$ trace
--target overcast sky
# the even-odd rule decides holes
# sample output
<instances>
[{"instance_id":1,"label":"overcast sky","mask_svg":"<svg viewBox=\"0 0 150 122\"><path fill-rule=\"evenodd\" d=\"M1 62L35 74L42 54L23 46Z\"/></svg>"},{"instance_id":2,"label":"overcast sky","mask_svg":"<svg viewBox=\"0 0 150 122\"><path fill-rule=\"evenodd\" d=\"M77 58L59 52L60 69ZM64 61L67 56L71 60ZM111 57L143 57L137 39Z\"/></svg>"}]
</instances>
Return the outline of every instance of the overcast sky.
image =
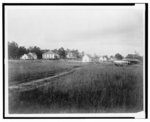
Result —
<instances>
[{"instance_id":1,"label":"overcast sky","mask_svg":"<svg viewBox=\"0 0 150 122\"><path fill-rule=\"evenodd\" d=\"M6 41L13 41L17 42L20 46L24 46L28 48L30 46L38 46L42 49L53 49L62 47L72 49L77 49L80 51L84 51L85 53L101 55L113 55L119 52L120 53L125 56L130 53L134 53L136 51L143 55L144 37L145 33L144 32L144 7L132 6L114 6L110 7L98 6L33 6L8 6L4 9L6 9Z\"/></svg>"}]
</instances>

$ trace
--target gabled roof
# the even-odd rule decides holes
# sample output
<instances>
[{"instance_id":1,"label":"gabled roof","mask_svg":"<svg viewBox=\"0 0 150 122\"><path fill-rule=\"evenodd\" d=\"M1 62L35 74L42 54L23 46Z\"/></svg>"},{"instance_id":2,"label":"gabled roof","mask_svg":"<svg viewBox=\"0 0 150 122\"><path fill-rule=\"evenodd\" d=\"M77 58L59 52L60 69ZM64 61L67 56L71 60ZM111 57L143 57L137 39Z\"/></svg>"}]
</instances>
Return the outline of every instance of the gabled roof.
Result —
<instances>
[{"instance_id":1,"label":"gabled roof","mask_svg":"<svg viewBox=\"0 0 150 122\"><path fill-rule=\"evenodd\" d=\"M43 53L44 54L56 54L58 53L54 53L54 52L50 50L50 51Z\"/></svg>"},{"instance_id":2,"label":"gabled roof","mask_svg":"<svg viewBox=\"0 0 150 122\"><path fill-rule=\"evenodd\" d=\"M29 54L25 54L20 57L28 56L26 57L31 58L33 57Z\"/></svg>"},{"instance_id":3,"label":"gabled roof","mask_svg":"<svg viewBox=\"0 0 150 122\"><path fill-rule=\"evenodd\" d=\"M91 58L93 57L88 54L86 54L82 57L86 56L90 58Z\"/></svg>"},{"instance_id":4,"label":"gabled roof","mask_svg":"<svg viewBox=\"0 0 150 122\"><path fill-rule=\"evenodd\" d=\"M106 56L101 56L98 58L105 58L110 59Z\"/></svg>"}]
</instances>

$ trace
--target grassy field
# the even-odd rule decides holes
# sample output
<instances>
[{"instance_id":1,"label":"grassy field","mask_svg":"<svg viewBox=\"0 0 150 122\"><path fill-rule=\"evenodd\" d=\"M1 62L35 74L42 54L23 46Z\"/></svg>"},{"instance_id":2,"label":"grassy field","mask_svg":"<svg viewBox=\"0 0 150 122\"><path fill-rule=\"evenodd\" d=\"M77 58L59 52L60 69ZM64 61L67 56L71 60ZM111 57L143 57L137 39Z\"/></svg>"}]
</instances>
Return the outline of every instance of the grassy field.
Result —
<instances>
[{"instance_id":1,"label":"grassy field","mask_svg":"<svg viewBox=\"0 0 150 122\"><path fill-rule=\"evenodd\" d=\"M40 61L34 62L27 61L25 62L9 62L9 77L9 82L16 83L15 80L16 79L20 82L25 82L23 76L28 76L28 79L32 79L32 73L37 75L43 73L42 77L49 76L44 74L45 73L53 71L60 71L79 66L81 66L80 69L68 75L51 80L47 84L43 86L30 91L20 92L13 90L9 91L9 112L12 113L87 113L98 112L102 113L109 112L138 112L143 110L143 74L142 65L138 64L139 65L133 65L125 67L117 67L112 64L99 64L91 63L84 65L79 63L57 62L49 62L51 61L44 62ZM29 68L20 68L24 66ZM25 75L29 73L30 71L30 75ZM16 69L22 69L19 71Z\"/></svg>"},{"instance_id":2,"label":"grassy field","mask_svg":"<svg viewBox=\"0 0 150 122\"><path fill-rule=\"evenodd\" d=\"M29 82L29 81L38 79L43 78L49 76L53 76L64 71L65 71L69 70L78 66L80 66L80 63L73 63L62 61L58 61L42 60L17 60L15 61L9 61L8 67L9 77L9 85L14 85L20 83Z\"/></svg>"}]
</instances>

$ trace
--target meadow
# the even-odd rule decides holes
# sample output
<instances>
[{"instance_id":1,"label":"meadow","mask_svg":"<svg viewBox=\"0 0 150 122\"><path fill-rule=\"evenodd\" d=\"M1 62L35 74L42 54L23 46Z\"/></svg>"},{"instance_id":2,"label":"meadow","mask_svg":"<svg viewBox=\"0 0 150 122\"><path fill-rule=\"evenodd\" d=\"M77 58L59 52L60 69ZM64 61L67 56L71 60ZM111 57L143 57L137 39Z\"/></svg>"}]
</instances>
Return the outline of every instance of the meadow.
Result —
<instances>
[{"instance_id":1,"label":"meadow","mask_svg":"<svg viewBox=\"0 0 150 122\"><path fill-rule=\"evenodd\" d=\"M73 63L62 61L54 60L56 61L50 60L52 61L48 60L13 60L8 62L9 84L9 85L13 85L26 82L31 82L29 81L34 80L50 76L53 76L64 71L65 71L69 70L78 66L80 66L80 63Z\"/></svg>"},{"instance_id":2,"label":"meadow","mask_svg":"<svg viewBox=\"0 0 150 122\"><path fill-rule=\"evenodd\" d=\"M9 112L12 113L103 113L107 112L110 113L114 112L118 113L129 112L138 112L143 110L143 70L141 64L122 67L117 67L112 64L104 64L90 63L86 64L78 63L71 63L59 61L58 62L54 61L34 62L27 61L25 62L13 62L9 62L9 76L9 80L10 84L16 84L15 79L19 80L20 78L22 83L27 81L23 81L24 76L28 77L28 79L32 79L32 73L38 73L38 79L40 73L52 72L56 72L71 69L69 68L80 67L80 69L70 74L50 80L50 81L42 86L36 88L32 90L21 92L14 90L9 90ZM22 68L18 72L17 70L24 66L29 68ZM42 77L48 76L50 74L45 74L47 75L42 75ZM25 75L29 73L30 71L30 75Z\"/></svg>"}]
</instances>

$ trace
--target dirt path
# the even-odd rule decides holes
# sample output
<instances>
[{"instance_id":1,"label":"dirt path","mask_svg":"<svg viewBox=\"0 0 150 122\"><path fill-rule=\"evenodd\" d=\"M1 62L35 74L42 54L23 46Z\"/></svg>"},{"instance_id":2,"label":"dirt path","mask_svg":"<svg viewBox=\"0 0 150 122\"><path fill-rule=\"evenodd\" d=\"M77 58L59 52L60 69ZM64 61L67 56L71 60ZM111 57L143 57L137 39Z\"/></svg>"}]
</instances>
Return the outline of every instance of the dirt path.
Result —
<instances>
[{"instance_id":1,"label":"dirt path","mask_svg":"<svg viewBox=\"0 0 150 122\"><path fill-rule=\"evenodd\" d=\"M68 74L72 73L77 70L81 68L82 67L78 67L76 68L69 70L71 71L67 71L57 74L57 75L44 78L36 80L33 80L29 82L25 83L23 83L15 85L9 86L9 90L25 91L31 90L41 87L39 86L43 86L50 82L49 80L50 80L64 76L68 75Z\"/></svg>"}]
</instances>

